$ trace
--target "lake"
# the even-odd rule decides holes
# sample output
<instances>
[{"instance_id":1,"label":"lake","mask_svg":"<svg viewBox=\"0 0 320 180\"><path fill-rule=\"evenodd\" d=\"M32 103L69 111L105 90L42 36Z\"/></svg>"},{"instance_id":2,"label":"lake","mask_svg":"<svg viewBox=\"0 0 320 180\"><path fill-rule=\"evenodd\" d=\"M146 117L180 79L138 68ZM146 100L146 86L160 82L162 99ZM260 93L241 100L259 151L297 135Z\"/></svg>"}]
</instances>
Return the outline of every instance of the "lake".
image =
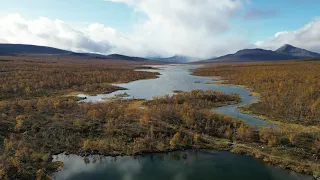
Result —
<instances>
[{"instance_id":1,"label":"lake","mask_svg":"<svg viewBox=\"0 0 320 180\"><path fill-rule=\"evenodd\" d=\"M273 180L310 180L313 178L290 171L264 164L261 160L257 160L250 156L246 156L227 152L200 150L199 151L191 150L190 151L159 154L150 154L142 156L132 157L127 156L121 157L114 157L92 156L84 158L78 156L72 155L67 156L62 154L54 157L54 161L59 160L64 162L65 166L63 170L55 174L54 179L61 180L86 180L90 179L95 180L212 180Z\"/></svg>"},{"instance_id":2,"label":"lake","mask_svg":"<svg viewBox=\"0 0 320 180\"><path fill-rule=\"evenodd\" d=\"M112 180L190 180L194 179L201 180L207 180L211 179L224 180L286 180L313 179L309 176L306 176L290 171L268 165L252 157L229 152L211 151L199 150L201 151L191 151L166 153L160 154L150 154L142 156L132 157L116 157L90 156L85 158L74 155L67 155L61 154L54 157L54 161L63 161L65 165L62 171L55 173L54 178L60 180L79 180L92 179L97 180L101 179ZM131 96L125 98L136 98L150 100L155 96L172 95L176 90L185 91L189 91L198 89L220 91L226 93L238 93L242 98L242 103L219 108L212 110L222 114L237 118L255 126L274 126L266 121L260 120L250 115L241 113L237 108L244 105L249 104L258 98L251 96L251 92L241 87L235 86L216 84L207 84L218 80L206 77L199 77L191 75L191 70L200 67L195 65L172 65L170 66L152 66L160 69L154 70L142 70L145 71L158 72L162 74L157 79L141 80L124 84L117 84L121 87L127 88L129 90L122 90L109 94L102 94L94 96L80 95L82 97L88 97L82 102L102 102L114 96L126 93Z\"/></svg>"},{"instance_id":3,"label":"lake","mask_svg":"<svg viewBox=\"0 0 320 180\"><path fill-rule=\"evenodd\" d=\"M275 126L265 121L258 119L251 115L241 113L237 108L251 103L253 101L257 100L257 97L251 96L251 92L241 87L228 85L218 84L208 84L219 79L212 78L195 76L191 75L193 69L201 67L197 65L160 65L151 67L157 68L157 70L151 69L140 70L142 71L157 72L161 74L158 79L140 80L123 84L118 84L116 85L127 89L129 90L122 90L118 91L108 94L99 94L95 96L89 96L81 94L80 97L88 97L81 102L102 102L109 98L126 93L131 96L125 98L134 98L150 100L156 96L163 96L167 94L172 95L176 90L183 91L190 91L198 89L207 90L211 90L218 91L226 93L236 93L241 95L242 101L240 104L227 106L215 109L216 112L222 114L230 116L247 122L248 124L258 126Z\"/></svg>"}]
</instances>

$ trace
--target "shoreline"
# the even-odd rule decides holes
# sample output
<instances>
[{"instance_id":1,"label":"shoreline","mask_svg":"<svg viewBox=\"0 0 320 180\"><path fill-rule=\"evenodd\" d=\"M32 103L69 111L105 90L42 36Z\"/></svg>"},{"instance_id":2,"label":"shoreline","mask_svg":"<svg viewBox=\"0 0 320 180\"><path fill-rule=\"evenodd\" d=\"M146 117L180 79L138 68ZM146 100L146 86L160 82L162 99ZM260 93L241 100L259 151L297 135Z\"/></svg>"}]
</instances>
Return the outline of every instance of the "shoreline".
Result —
<instances>
[{"instance_id":1,"label":"shoreline","mask_svg":"<svg viewBox=\"0 0 320 180\"><path fill-rule=\"evenodd\" d=\"M291 170L295 172L313 176L314 179L320 179L320 171L315 171L310 167L310 163L303 163L296 161L294 165L290 164L286 164L287 162L279 156L275 156L269 153L269 154L265 152L261 151L257 148L249 147L251 148L242 148L247 147L249 143L234 143L234 147L229 152L244 154L249 155L257 159L261 159L265 162L273 166ZM261 94L252 90L252 88L242 85L224 83L228 80L223 80L223 76L200 76L205 77L211 78L217 80L206 84L210 84L230 86L234 86L243 88L250 91L251 96L257 97L257 100L251 102L243 106L236 108L245 114L251 115L256 118L260 120L266 121L279 126L281 128L288 128L285 126L296 126L299 128L303 128L307 129L311 128L302 125L296 124L292 124L284 123L279 121L273 120L265 116L257 114L249 110L246 110L246 106L250 106L255 103L261 102ZM318 127L314 126L310 126L317 131ZM300 166L306 166L306 168L301 170ZM194 72L193 71L192 75L197 76ZM320 165L316 164L320 169Z\"/></svg>"},{"instance_id":2,"label":"shoreline","mask_svg":"<svg viewBox=\"0 0 320 180\"><path fill-rule=\"evenodd\" d=\"M75 98L70 96L67 98L63 95L54 99L47 99L43 101L36 99L27 103L40 105L30 109L29 114L33 115L31 119L26 119L22 116L14 117L17 122L14 127L15 131L11 132L17 136L9 136L5 146L9 164L8 173L14 172L14 163L10 161L10 150L21 151L16 161L27 158L25 164L29 165L29 174L21 174L26 177L50 175L64 167L62 161L52 162L54 156L62 153L71 154L87 157L91 155L112 156L135 156L189 150L205 149L215 151L228 151L233 153L246 154L262 160L266 159L268 164L300 172L297 168L283 159L281 154L273 154L273 150L283 153L278 147L281 143L276 143L269 146L269 139L261 141L260 129L255 129L236 119L210 112L212 107L234 104L239 104L240 96L233 94L226 94L214 91L205 92L201 89L190 92L186 92L181 96L164 96L149 102L133 100L129 102L120 101L109 103L79 103ZM303 160L303 174L315 174L312 167L304 168L309 164ZM36 118L39 112L46 115L51 112L50 117ZM27 148L16 148L22 141ZM293 155L294 162L300 162L298 154L296 159ZM29 131L29 124L40 125L30 127L34 131ZM19 102L12 102L11 108ZM46 139L40 138L44 133ZM287 152L289 157L294 153ZM246 101L249 105L253 101ZM46 172L39 175L38 172ZM46 104L43 109L42 104ZM271 135L276 135L273 131ZM204 127L205 123L209 126ZM20 111L12 111L16 113Z\"/></svg>"},{"instance_id":3,"label":"shoreline","mask_svg":"<svg viewBox=\"0 0 320 180\"><path fill-rule=\"evenodd\" d=\"M147 80L151 80L158 79L161 74L162 73L156 72L151 72L147 70L162 70L158 68L149 67L148 65L147 69L134 69L137 70L146 70L144 71L139 71L142 72L146 72L155 73L155 77L151 77L142 79L138 79L131 81L122 81L110 83L107 84L111 86L109 87L114 89L111 90L106 92L88 92L74 91L64 96L70 96L79 97L80 95L86 97L91 96L95 96L105 94L110 94L118 91L125 90L130 90L117 85L131 83L136 81ZM105 99L102 101L105 102Z\"/></svg>"},{"instance_id":4,"label":"shoreline","mask_svg":"<svg viewBox=\"0 0 320 180\"><path fill-rule=\"evenodd\" d=\"M84 153L68 152L62 152L51 155L51 159L52 161L54 157L62 154L66 156L71 155L80 156L78 157L84 158L92 156L117 157L129 157L146 156L154 154L166 154L176 152L181 152L191 150L195 151L200 150L207 150L212 151L227 152L253 157L254 159L261 160L266 164L270 165L273 167L277 167L281 168L285 170L289 170L294 172L312 177L316 179L320 177L320 175L314 174L314 171L309 171L305 168L313 164L303 163L293 160L289 160L291 161L289 165L283 160L282 160L280 156L276 156L259 150L258 148L253 146L254 144L247 143L241 142L243 143L232 142L229 140L221 138L216 138L222 140L226 140L229 142L228 146L220 147L213 148L212 146L208 145L196 147L191 147L179 148L170 150L158 151L149 151L139 152L131 154L121 153L111 153L107 154L95 152L88 153L82 152ZM62 171L63 165L58 171L54 171L51 175L52 176L56 173ZM51 162L58 163L63 161L53 161ZM257 143L256 146L260 146Z\"/></svg>"},{"instance_id":5,"label":"shoreline","mask_svg":"<svg viewBox=\"0 0 320 180\"><path fill-rule=\"evenodd\" d=\"M252 143L248 143L240 142L242 143L232 142L228 141L232 144L229 148L223 150L226 151L249 155L255 158L264 160L268 159L270 160L264 162L276 167L280 167L284 169L288 169L298 173L302 173L308 175L315 175L314 171L310 169L304 169L304 172L298 169L301 164L294 166L285 164L285 160L281 161L281 156L276 156L263 152L264 156L261 156L261 152L257 157L257 152L261 151L257 147L253 147L245 149L244 148L240 149L238 148L241 147L247 146ZM276 124L277 121L268 120L268 119L253 113L249 113L243 110L244 106L249 106L254 103L261 101L260 99L261 95L259 93L252 91L252 88L242 85L230 84L224 83L227 81L221 79L224 77L218 76L201 76L203 77L207 77L217 80L208 84L214 84L219 85L240 87L250 91L251 96L257 97L257 100L250 102L251 103L238 108L242 113L253 115L255 118L266 121L278 125L280 124ZM205 147L197 148L191 148L193 147L185 149L170 150L162 151L154 151L142 152L131 154L122 153L114 154L101 154L100 155L107 156L115 157L116 156L135 156L156 153L167 153L177 151L185 150L208 149L206 150L220 151L220 149L212 148L203 148ZM80 156L84 157L92 155L98 155L100 154L94 153L84 154L80 154ZM285 124L281 124L281 127L287 125ZM320 174L315 177L320 177ZM306 162L304 165L308 165ZM191 75L196 76L192 73Z\"/></svg>"}]
</instances>

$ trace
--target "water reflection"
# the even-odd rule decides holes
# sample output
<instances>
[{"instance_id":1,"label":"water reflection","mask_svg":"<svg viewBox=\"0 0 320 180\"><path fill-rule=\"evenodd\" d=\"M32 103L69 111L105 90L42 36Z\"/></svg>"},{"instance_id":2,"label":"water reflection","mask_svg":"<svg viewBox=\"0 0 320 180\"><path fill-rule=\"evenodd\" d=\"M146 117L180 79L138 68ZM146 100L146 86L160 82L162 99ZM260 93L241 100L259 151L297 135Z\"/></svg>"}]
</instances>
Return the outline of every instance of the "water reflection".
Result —
<instances>
[{"instance_id":1,"label":"water reflection","mask_svg":"<svg viewBox=\"0 0 320 180\"><path fill-rule=\"evenodd\" d=\"M82 97L88 97L82 102L101 102L106 100L106 98L109 98L126 93L131 96L125 98L134 98L151 100L154 96L162 96L167 94L172 95L176 91L189 91L198 89L207 90L211 90L220 91L226 93L236 93L241 95L242 99L242 103L237 105L228 106L219 108L215 110L216 112L246 121L249 125L264 126L271 126L273 125L265 121L260 120L250 115L244 114L240 112L237 108L250 103L256 99L255 97L251 96L249 91L243 88L235 86L222 85L218 84L207 84L212 81L216 80L211 78L205 77L192 76L190 70L195 69L200 67L197 65L185 65L179 66L168 65L164 66L152 66L160 69L147 69L142 71L157 72L161 74L158 79L143 80L135 81L130 83L122 84L117 85L123 87L129 90L123 90L117 91L113 93L107 94L101 94L96 96L92 96L80 95Z\"/></svg>"},{"instance_id":2,"label":"water reflection","mask_svg":"<svg viewBox=\"0 0 320 180\"><path fill-rule=\"evenodd\" d=\"M65 168L54 175L54 179L61 180L78 180L93 179L98 180L103 179L118 180L160 180L164 179L168 180L219 179L227 180L232 179L240 179L248 180L252 179L267 180L288 180L311 179L313 178L289 171L267 165L260 161L248 156L244 156L228 152L208 151L186 151L182 152L174 152L166 154L154 154L135 157L114 157L92 156L85 158L72 155L67 156L62 154L54 157L56 162L57 160L65 162Z\"/></svg>"}]
</instances>

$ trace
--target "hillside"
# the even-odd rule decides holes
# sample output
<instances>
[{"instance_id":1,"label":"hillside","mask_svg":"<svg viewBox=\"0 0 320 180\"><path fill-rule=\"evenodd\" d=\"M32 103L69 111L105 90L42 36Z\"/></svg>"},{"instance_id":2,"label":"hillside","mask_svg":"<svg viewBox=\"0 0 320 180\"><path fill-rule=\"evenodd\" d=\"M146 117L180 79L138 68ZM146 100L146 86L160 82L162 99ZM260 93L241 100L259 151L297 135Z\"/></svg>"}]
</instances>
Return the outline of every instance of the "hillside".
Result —
<instances>
[{"instance_id":1,"label":"hillside","mask_svg":"<svg viewBox=\"0 0 320 180\"><path fill-rule=\"evenodd\" d=\"M285 44L285 45L281 47L277 50L274 52L288 54L292 55L296 57L309 58L313 58L320 57L320 54L303 49L295 47L291 45L287 44Z\"/></svg>"},{"instance_id":2,"label":"hillside","mask_svg":"<svg viewBox=\"0 0 320 180\"><path fill-rule=\"evenodd\" d=\"M199 60L199 58L192 57L179 55L175 55L175 56L165 58L157 57L152 57L147 59L150 59L163 62L176 63L186 63Z\"/></svg>"},{"instance_id":3,"label":"hillside","mask_svg":"<svg viewBox=\"0 0 320 180\"><path fill-rule=\"evenodd\" d=\"M275 51L260 49L246 49L238 51L234 54L230 54L216 58L211 59L197 62L195 63L212 63L231 62L246 62L267 61L272 61L285 60L304 59L311 58L320 57L320 54L316 53L306 50L289 45L285 45Z\"/></svg>"},{"instance_id":4,"label":"hillside","mask_svg":"<svg viewBox=\"0 0 320 180\"><path fill-rule=\"evenodd\" d=\"M134 57L117 54L105 55L101 54L87 53L80 53L64 50L59 49L51 47L43 46L32 45L18 44L0 44L0 56L6 56L33 57L42 58L43 60L50 59L63 60L67 59L74 60L88 60L92 59L107 60L114 60L141 62L148 62L153 63L156 61L138 57Z\"/></svg>"},{"instance_id":5,"label":"hillside","mask_svg":"<svg viewBox=\"0 0 320 180\"><path fill-rule=\"evenodd\" d=\"M112 54L108 55L103 57L101 57L106 59L121 60L136 61L149 61L151 60L139 57L134 57L128 56L117 54Z\"/></svg>"},{"instance_id":6,"label":"hillside","mask_svg":"<svg viewBox=\"0 0 320 180\"><path fill-rule=\"evenodd\" d=\"M0 55L4 56L5 55L9 55L28 54L68 54L73 52L50 47L33 45L17 44L0 44Z\"/></svg>"}]
</instances>

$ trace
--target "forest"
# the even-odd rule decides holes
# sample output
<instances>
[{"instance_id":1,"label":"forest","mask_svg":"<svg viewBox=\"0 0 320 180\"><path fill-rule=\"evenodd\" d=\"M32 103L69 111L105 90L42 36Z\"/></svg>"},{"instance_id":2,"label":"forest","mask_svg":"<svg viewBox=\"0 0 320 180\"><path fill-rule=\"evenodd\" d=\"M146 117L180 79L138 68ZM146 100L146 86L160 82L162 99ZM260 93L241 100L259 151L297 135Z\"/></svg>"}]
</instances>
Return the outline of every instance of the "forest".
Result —
<instances>
[{"instance_id":1,"label":"forest","mask_svg":"<svg viewBox=\"0 0 320 180\"><path fill-rule=\"evenodd\" d=\"M320 70L320 61L316 60L312 61L288 61L284 62L262 63L233 64L215 65L201 68L194 72L195 75L204 76L221 76L225 84L234 84L247 86L255 92L260 93L260 101L249 106L247 110L249 110L256 114L262 115L277 121L300 124L320 126Z\"/></svg>"},{"instance_id":2,"label":"forest","mask_svg":"<svg viewBox=\"0 0 320 180\"><path fill-rule=\"evenodd\" d=\"M31 59L6 57L0 57L0 59L6 59L6 61L0 61L0 100L19 99L56 95L61 95L73 92L94 93L110 93L121 88L112 85L111 83L129 82L141 79L146 79L155 78L160 74L156 73L138 71L134 71L135 68L141 67L141 63L123 62L122 67L119 63L111 61L100 61L96 60L86 61L85 60L79 61L72 60L64 61L55 61L50 59L45 61L32 57Z\"/></svg>"},{"instance_id":3,"label":"forest","mask_svg":"<svg viewBox=\"0 0 320 180\"><path fill-rule=\"evenodd\" d=\"M319 168L319 137L312 132L292 135L286 131L265 128L260 130L249 126L237 120L211 112L211 108L220 106L224 104L232 104L240 102L239 95L226 95L219 92L198 90L187 93L180 94L155 98L150 101L141 101L129 100L123 103L115 102L93 104L89 103L78 103L76 98L70 97L45 97L28 100L15 100L0 106L2 127L6 127L6 131L2 131L2 142L0 162L0 179L49 179L51 174L63 166L61 162L53 163L51 156L63 152L85 156L91 154L114 155L133 155L152 152L164 152L176 150L195 148L204 148L220 150L232 150L236 152L249 152L266 161L275 161L271 158L282 159L278 163L284 167L297 171L311 174L316 172ZM146 107L141 110L140 105L144 105ZM272 156L265 152L272 151ZM232 144L236 144L233 149ZM286 161L282 161L284 156Z\"/></svg>"},{"instance_id":4,"label":"forest","mask_svg":"<svg viewBox=\"0 0 320 180\"><path fill-rule=\"evenodd\" d=\"M111 101L103 103L79 103L77 97L65 96L74 91L82 91L90 93L104 92L109 89L97 88L85 89L93 85L104 87L104 83L126 82L138 79L157 78L158 73L134 72L134 68L139 68L142 64L137 63L122 65L113 62L91 61L63 62L34 60L30 61L9 59L8 61L1 61L1 81L6 84L6 89L2 88L3 93L0 103L0 179L51 179L53 173L63 168L63 162L52 162L52 155L63 153L85 156L95 154L110 156L125 155L135 155L146 153L164 152L189 149L200 149L231 150L232 152L250 154L267 162L302 173L320 175L320 141L319 130L302 129L294 134L289 128L282 128L277 129L252 127L239 120L215 113L212 108L240 103L242 98L236 94L224 94L220 92L212 91L195 90L190 92L178 92L171 96L156 97L152 100L148 101L132 99L124 101ZM40 84L42 80L44 84L41 88Z\"/></svg>"},{"instance_id":5,"label":"forest","mask_svg":"<svg viewBox=\"0 0 320 180\"><path fill-rule=\"evenodd\" d=\"M221 129L212 133L223 136L227 127L230 131L241 122L200 110L204 107L209 107L215 103L221 103L221 99L228 103L235 103L240 100L238 95L228 96L216 92L193 91L186 99L179 95L179 101L168 102L168 97L156 99L149 103L145 102L146 109L139 109L130 101L123 103L115 102L95 104L85 103L78 103L76 98L70 97L44 97L27 100L15 100L1 105L1 124L7 129L1 133L3 142L1 159L1 179L45 179L62 165L58 163L51 163L51 155L63 152L85 155L92 154L117 155L129 155L147 152L159 152L176 149L191 147L193 143L198 142L201 137L193 132L198 131L200 133L205 131L209 132L216 127ZM191 99L198 99L197 107L190 105ZM202 123L206 119L210 119L209 123Z\"/></svg>"}]
</instances>

